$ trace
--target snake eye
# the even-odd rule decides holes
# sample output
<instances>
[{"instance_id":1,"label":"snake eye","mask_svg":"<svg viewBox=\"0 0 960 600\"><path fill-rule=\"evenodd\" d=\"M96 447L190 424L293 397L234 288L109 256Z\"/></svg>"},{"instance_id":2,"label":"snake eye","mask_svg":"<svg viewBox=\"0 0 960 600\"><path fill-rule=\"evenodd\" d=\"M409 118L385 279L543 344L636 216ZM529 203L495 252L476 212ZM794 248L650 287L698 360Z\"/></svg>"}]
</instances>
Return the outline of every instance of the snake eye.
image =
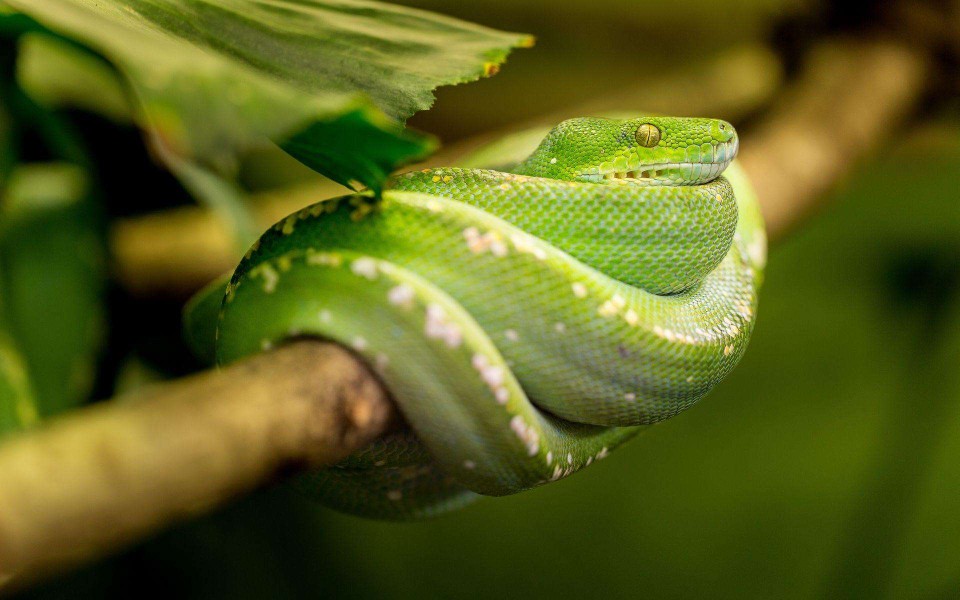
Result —
<instances>
[{"instance_id":1,"label":"snake eye","mask_svg":"<svg viewBox=\"0 0 960 600\"><path fill-rule=\"evenodd\" d=\"M661 132L655 125L648 123L644 123L638 127L635 133L635 139L640 146L647 147L652 147L657 145L661 139Z\"/></svg>"}]
</instances>

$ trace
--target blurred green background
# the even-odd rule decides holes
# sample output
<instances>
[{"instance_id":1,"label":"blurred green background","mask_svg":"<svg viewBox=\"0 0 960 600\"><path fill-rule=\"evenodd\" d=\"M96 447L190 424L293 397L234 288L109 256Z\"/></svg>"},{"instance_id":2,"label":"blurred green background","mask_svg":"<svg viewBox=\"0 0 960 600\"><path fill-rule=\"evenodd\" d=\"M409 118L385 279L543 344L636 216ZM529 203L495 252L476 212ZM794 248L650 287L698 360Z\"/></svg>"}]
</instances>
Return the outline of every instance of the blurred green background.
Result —
<instances>
[{"instance_id":1,"label":"blurred green background","mask_svg":"<svg viewBox=\"0 0 960 600\"><path fill-rule=\"evenodd\" d=\"M960 278L960 105L950 99L932 103L896 143L884 146L828 199L825 210L771 250L754 338L741 366L699 406L651 429L608 459L575 477L514 497L486 500L458 513L429 522L399 525L360 520L322 509L281 486L260 491L209 517L181 525L110 560L61 577L27 593L25 597L130 597L147 593L200 598L374 597L379 598L488 597L653 597L770 598L851 597L960 598ZM413 118L410 123L449 142L634 89L644 108L671 111L669 94L648 98L641 91L667 79L681 96L702 65L742 52L758 56L732 85L757 86L756 94L718 109L749 137L749 126L810 39L856 25L879 3L846 5L784 0L637 2L626 0L557 3L540 0L484 1L456 4L425 0L409 3L502 29L535 33L537 48L515 52L497 77L439 91L436 107ZM119 375L126 387L154 377L180 374L192 368L175 333L178 302L135 298L110 288L110 346L96 390L107 396ZM80 130L107 132L91 144L96 152L117 152L126 175L106 184L104 194L113 216L132 209L115 199L139 193L138 212L190 201L188 195L150 162L132 128L77 114ZM310 176L276 152L265 152L244 164L244 183L251 189L281 186Z\"/></svg>"}]
</instances>

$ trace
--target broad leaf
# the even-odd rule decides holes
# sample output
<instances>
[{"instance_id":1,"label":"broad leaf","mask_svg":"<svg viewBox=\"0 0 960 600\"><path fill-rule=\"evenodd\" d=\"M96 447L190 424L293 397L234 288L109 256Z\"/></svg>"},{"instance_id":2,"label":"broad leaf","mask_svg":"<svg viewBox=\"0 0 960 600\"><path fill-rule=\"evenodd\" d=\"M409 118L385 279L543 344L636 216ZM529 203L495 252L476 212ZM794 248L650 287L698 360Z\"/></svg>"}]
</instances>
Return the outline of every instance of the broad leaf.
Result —
<instances>
[{"instance_id":1,"label":"broad leaf","mask_svg":"<svg viewBox=\"0 0 960 600\"><path fill-rule=\"evenodd\" d=\"M7 334L22 358L41 414L46 416L77 405L88 398L94 378L96 363L103 338L103 299L106 275L102 233L97 208L88 195L86 177L82 169L67 163L18 165L12 172L0 202L0 336ZM7 373L15 372L13 359L8 359ZM14 356L12 349L3 356Z\"/></svg>"},{"instance_id":2,"label":"broad leaf","mask_svg":"<svg viewBox=\"0 0 960 600\"><path fill-rule=\"evenodd\" d=\"M339 182L377 188L389 172L404 162L422 157L434 148L432 139L405 131L399 121L431 105L436 86L469 81L494 72L512 47L530 45L529 36L504 33L422 11L363 0L277 0L273 2L168 0L3 0L16 14L7 17L6 29L49 31L88 48L108 60L127 82L135 100L135 114L156 147L226 178L234 174L238 154L269 139L282 144L289 140L292 153L313 168Z\"/></svg>"},{"instance_id":3,"label":"broad leaf","mask_svg":"<svg viewBox=\"0 0 960 600\"><path fill-rule=\"evenodd\" d=\"M38 418L37 411L27 372L23 360L8 337L0 330L0 437L6 432L20 429L36 422Z\"/></svg>"}]
</instances>

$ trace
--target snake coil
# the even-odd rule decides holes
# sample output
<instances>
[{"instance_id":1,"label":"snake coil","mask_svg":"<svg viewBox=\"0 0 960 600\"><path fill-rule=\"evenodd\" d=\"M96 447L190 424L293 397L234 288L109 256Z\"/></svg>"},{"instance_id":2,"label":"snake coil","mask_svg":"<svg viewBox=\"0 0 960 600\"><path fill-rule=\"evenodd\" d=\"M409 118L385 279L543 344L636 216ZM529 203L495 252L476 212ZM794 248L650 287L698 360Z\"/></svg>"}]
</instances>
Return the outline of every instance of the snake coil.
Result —
<instances>
[{"instance_id":1,"label":"snake coil","mask_svg":"<svg viewBox=\"0 0 960 600\"><path fill-rule=\"evenodd\" d=\"M579 118L558 124L527 159L503 171L440 167L395 176L379 200L362 193L324 201L289 216L263 235L235 270L222 303L217 330L216 357L223 364L296 336L311 335L340 341L365 359L386 383L409 425L332 468L305 476L298 485L328 505L354 514L399 520L426 516L459 506L477 495L505 495L565 477L599 459L643 427L679 413L705 395L736 365L746 346L754 322L765 251L763 228L752 191L733 160L739 143L731 125L719 120L648 116L630 119Z\"/></svg>"}]
</instances>

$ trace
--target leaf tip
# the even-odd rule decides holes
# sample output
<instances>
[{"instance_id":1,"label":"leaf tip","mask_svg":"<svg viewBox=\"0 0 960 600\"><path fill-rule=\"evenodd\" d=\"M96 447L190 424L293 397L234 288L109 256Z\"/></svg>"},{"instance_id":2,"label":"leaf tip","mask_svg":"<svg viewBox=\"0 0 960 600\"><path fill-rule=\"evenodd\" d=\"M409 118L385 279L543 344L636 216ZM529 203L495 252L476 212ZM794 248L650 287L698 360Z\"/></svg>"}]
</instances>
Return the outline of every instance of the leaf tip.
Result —
<instances>
[{"instance_id":1,"label":"leaf tip","mask_svg":"<svg viewBox=\"0 0 960 600\"><path fill-rule=\"evenodd\" d=\"M528 35L521 38L516 45L517 48L532 48L536 43L536 37L532 35Z\"/></svg>"}]
</instances>

